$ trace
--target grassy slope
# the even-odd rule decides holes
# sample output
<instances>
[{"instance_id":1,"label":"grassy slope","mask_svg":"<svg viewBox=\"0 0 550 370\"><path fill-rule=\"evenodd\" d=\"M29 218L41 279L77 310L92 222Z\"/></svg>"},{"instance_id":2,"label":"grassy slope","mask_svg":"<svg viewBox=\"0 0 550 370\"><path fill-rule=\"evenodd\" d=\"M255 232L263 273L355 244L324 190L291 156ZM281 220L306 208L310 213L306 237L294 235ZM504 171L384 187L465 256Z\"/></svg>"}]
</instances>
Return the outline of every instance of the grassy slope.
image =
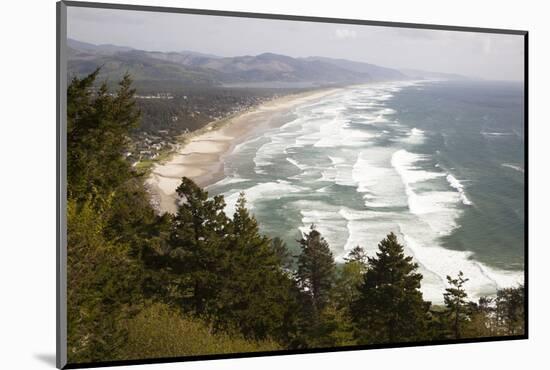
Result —
<instances>
[{"instance_id":1,"label":"grassy slope","mask_svg":"<svg viewBox=\"0 0 550 370\"><path fill-rule=\"evenodd\" d=\"M208 325L199 319L185 316L175 309L160 303L155 303L141 312L126 324L129 335L128 341L123 349L123 358L130 359L188 356L199 355L267 351L277 350L281 348L276 343L269 341L257 342L245 340L238 335L230 335L222 333L214 333Z\"/></svg>"}]
</instances>

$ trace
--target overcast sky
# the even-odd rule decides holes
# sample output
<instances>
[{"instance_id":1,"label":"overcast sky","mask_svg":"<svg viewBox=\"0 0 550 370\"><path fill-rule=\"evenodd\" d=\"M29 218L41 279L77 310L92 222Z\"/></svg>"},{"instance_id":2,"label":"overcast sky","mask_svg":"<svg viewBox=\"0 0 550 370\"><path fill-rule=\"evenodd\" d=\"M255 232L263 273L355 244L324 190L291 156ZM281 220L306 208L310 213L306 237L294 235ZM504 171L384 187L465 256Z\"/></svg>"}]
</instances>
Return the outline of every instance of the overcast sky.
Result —
<instances>
[{"instance_id":1,"label":"overcast sky","mask_svg":"<svg viewBox=\"0 0 550 370\"><path fill-rule=\"evenodd\" d=\"M422 30L401 28L242 18L135 11L68 7L68 37L96 44L112 44L153 51L175 51L188 50L224 56L255 55L266 52L271 52L295 57L318 56L334 57L367 62L394 68L411 68L439 72L457 73L469 76L497 80L523 80L523 36L434 30Z\"/></svg>"}]
</instances>

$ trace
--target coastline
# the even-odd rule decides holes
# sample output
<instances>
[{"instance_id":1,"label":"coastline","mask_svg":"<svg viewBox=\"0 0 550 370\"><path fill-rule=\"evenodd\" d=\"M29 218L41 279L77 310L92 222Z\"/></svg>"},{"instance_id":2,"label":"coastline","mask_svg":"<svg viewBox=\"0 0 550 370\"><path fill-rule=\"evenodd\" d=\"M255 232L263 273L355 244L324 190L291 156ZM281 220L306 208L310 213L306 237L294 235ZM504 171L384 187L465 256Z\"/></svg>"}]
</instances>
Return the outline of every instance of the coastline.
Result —
<instances>
[{"instance_id":1,"label":"coastline","mask_svg":"<svg viewBox=\"0 0 550 370\"><path fill-rule=\"evenodd\" d=\"M154 205L161 213L166 212L175 213L177 209L177 196L175 190L184 176L189 178L196 182L199 186L204 187L221 180L224 176L224 157L232 151L235 146L251 138L259 131L277 126L276 117L285 114L298 105L316 100L341 90L343 88L328 88L287 95L272 100L234 116L221 120L211 122L204 127L185 136L168 160L154 164L150 174L145 183L151 194Z\"/></svg>"}]
</instances>

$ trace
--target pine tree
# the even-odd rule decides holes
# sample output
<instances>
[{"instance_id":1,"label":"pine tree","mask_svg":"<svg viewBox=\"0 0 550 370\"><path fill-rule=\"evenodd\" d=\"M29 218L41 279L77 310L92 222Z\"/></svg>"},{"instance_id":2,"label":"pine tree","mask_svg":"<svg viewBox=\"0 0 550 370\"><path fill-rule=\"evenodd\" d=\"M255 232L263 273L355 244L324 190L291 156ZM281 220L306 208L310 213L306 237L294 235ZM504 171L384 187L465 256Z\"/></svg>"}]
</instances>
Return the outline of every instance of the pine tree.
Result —
<instances>
[{"instance_id":1,"label":"pine tree","mask_svg":"<svg viewBox=\"0 0 550 370\"><path fill-rule=\"evenodd\" d=\"M524 318L525 314L524 309L525 298L524 293L524 285L517 286L519 287L511 288L499 289L495 300L497 321L499 328L500 334L507 335L520 335L524 334Z\"/></svg>"},{"instance_id":2,"label":"pine tree","mask_svg":"<svg viewBox=\"0 0 550 370\"><path fill-rule=\"evenodd\" d=\"M225 278L224 274L227 268L224 264L227 255L226 250L231 230L230 220L224 214L225 202L222 195L209 199L208 193L200 188L191 180L184 176L182 182L176 190L182 201L174 217L169 242L171 249L169 253L172 270L183 275L186 279L178 288L181 294L181 301L184 306L190 306L196 313L210 315L215 305L215 299Z\"/></svg>"},{"instance_id":3,"label":"pine tree","mask_svg":"<svg viewBox=\"0 0 550 370\"><path fill-rule=\"evenodd\" d=\"M464 325L470 320L471 311L470 310L471 305L467 300L467 294L464 288L464 284L470 279L465 278L463 272L459 271L457 278L454 279L447 275L447 282L451 286L445 289L446 293L444 293L444 302L447 308L450 325L454 338L459 339L462 337L463 329Z\"/></svg>"},{"instance_id":4,"label":"pine tree","mask_svg":"<svg viewBox=\"0 0 550 370\"><path fill-rule=\"evenodd\" d=\"M135 106L130 76L125 76L114 94L109 93L106 84L94 88L99 69L82 79L74 77L67 88L67 229L67 287L68 355L70 362L88 362L100 360L115 359L122 344L126 339L126 331L118 325L133 315L142 300L141 287L143 276L143 265L139 258L139 246L148 243L147 233L139 231L148 227L155 217L141 184L135 181L131 168L122 156L130 129L138 124L140 113Z\"/></svg>"},{"instance_id":5,"label":"pine tree","mask_svg":"<svg viewBox=\"0 0 550 370\"><path fill-rule=\"evenodd\" d=\"M344 259L345 262L338 270L333 297L337 306L341 309L348 310L352 302L358 298L359 292L359 287L363 280L363 276L367 269L367 257L364 249L359 246L354 247Z\"/></svg>"},{"instance_id":6,"label":"pine tree","mask_svg":"<svg viewBox=\"0 0 550 370\"><path fill-rule=\"evenodd\" d=\"M272 248L270 240L260 233L257 221L250 213L246 207L245 193L241 193L237 202L232 221L231 235L228 242L226 260L226 269L223 273L224 280L222 283L221 294L217 297L218 315L217 323L221 326L234 324L246 338L263 339L270 337L280 337L281 329L290 297L290 287L291 281L283 269L280 258Z\"/></svg>"},{"instance_id":7,"label":"pine tree","mask_svg":"<svg viewBox=\"0 0 550 370\"><path fill-rule=\"evenodd\" d=\"M136 107L133 97L135 92L131 87L132 80L128 74L123 77L115 94L110 94L105 82L97 88L93 87L100 69L82 79L74 78L69 85L67 95L67 170L68 184L67 191L69 197L82 201L91 195L105 201L119 185L131 177L131 168L122 155L127 143L127 138L130 130L138 125L140 118L140 112Z\"/></svg>"},{"instance_id":8,"label":"pine tree","mask_svg":"<svg viewBox=\"0 0 550 370\"><path fill-rule=\"evenodd\" d=\"M490 297L480 297L477 303L470 302L470 320L466 326L465 337L488 337L497 335L495 315L494 299Z\"/></svg>"},{"instance_id":9,"label":"pine tree","mask_svg":"<svg viewBox=\"0 0 550 370\"><path fill-rule=\"evenodd\" d=\"M356 263L360 265L363 272L365 272L367 265L367 257L366 253L362 247L358 246L357 246L352 249L344 259L347 263Z\"/></svg>"},{"instance_id":10,"label":"pine tree","mask_svg":"<svg viewBox=\"0 0 550 370\"><path fill-rule=\"evenodd\" d=\"M116 325L119 321L131 317L134 306L140 303L140 287L141 269L137 260L129 258L127 245L115 243L106 239L103 234L106 221L88 202L78 205L76 201L69 199L67 214L68 234L67 257L67 341L68 358L72 362L80 362L103 361L107 359L115 359L120 348L127 338L127 333Z\"/></svg>"},{"instance_id":11,"label":"pine tree","mask_svg":"<svg viewBox=\"0 0 550 370\"><path fill-rule=\"evenodd\" d=\"M303 235L300 241L301 253L298 257L298 268L296 276L299 285L307 294L311 298L314 317L316 317L328 301L330 291L334 283L335 265L333 255L327 242L316 229L314 225L312 225L309 233Z\"/></svg>"},{"instance_id":12,"label":"pine tree","mask_svg":"<svg viewBox=\"0 0 550 370\"><path fill-rule=\"evenodd\" d=\"M403 246L399 244L395 235L391 233L377 245L379 249L375 257L367 257L367 271L364 276L363 282L359 289L359 296L352 304L351 310L354 323L356 327L356 336L360 344L371 343L396 343L422 339L425 334L426 320L430 304L424 301L420 289L422 275L416 272L419 264L412 262L412 257L404 255Z\"/></svg>"},{"instance_id":13,"label":"pine tree","mask_svg":"<svg viewBox=\"0 0 550 370\"><path fill-rule=\"evenodd\" d=\"M293 263L293 257L288 248L285 242L279 237L276 237L271 240L271 247L274 252L278 258L280 265L284 268L288 270L290 269Z\"/></svg>"},{"instance_id":14,"label":"pine tree","mask_svg":"<svg viewBox=\"0 0 550 370\"><path fill-rule=\"evenodd\" d=\"M337 265L335 281L334 286L331 292L329 303L324 311L324 319L329 318L332 322L332 332L328 333L329 337L323 342L328 345L354 345L356 342L353 333L353 323L350 310L351 304L359 297L359 287L363 279L363 275L366 271L366 255L362 247L356 246L348 254L344 259L345 263ZM333 344L327 341L333 339Z\"/></svg>"}]
</instances>

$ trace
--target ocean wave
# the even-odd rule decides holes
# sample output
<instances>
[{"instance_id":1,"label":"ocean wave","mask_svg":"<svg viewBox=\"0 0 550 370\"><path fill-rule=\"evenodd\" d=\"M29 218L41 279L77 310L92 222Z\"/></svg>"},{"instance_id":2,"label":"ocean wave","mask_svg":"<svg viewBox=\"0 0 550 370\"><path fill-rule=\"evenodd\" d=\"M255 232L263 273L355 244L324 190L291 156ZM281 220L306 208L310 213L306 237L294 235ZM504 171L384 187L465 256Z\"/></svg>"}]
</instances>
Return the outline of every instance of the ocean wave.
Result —
<instances>
[{"instance_id":1,"label":"ocean wave","mask_svg":"<svg viewBox=\"0 0 550 370\"><path fill-rule=\"evenodd\" d=\"M265 173L264 167L270 166L274 164L273 160L274 154L287 153L287 150L290 146L287 139L287 136L283 134L275 135L271 135L267 134L263 135L271 141L264 144L257 150L253 159L256 167L255 168L256 172Z\"/></svg>"},{"instance_id":2,"label":"ocean wave","mask_svg":"<svg viewBox=\"0 0 550 370\"><path fill-rule=\"evenodd\" d=\"M472 205L472 203L467 197L465 192L464 187L459 181L459 180L455 178L452 174L448 174L446 177L447 181L449 182L450 186L457 190L460 195L461 202L465 205Z\"/></svg>"},{"instance_id":3,"label":"ocean wave","mask_svg":"<svg viewBox=\"0 0 550 370\"><path fill-rule=\"evenodd\" d=\"M245 148L263 139L265 137L261 136L258 136L258 137L245 141L234 146L232 153L237 153L241 151Z\"/></svg>"},{"instance_id":4,"label":"ocean wave","mask_svg":"<svg viewBox=\"0 0 550 370\"><path fill-rule=\"evenodd\" d=\"M342 261L343 251L343 247L346 241L348 232L347 227L347 222L338 212L339 208L321 201L298 200L293 203L300 212L302 216L302 225L298 229L303 233L308 233L312 224L314 224L318 230L329 244L333 253L338 261Z\"/></svg>"},{"instance_id":5,"label":"ocean wave","mask_svg":"<svg viewBox=\"0 0 550 370\"><path fill-rule=\"evenodd\" d=\"M519 172L524 173L524 168L518 165L511 164L507 163L504 163L500 166L512 169Z\"/></svg>"},{"instance_id":6,"label":"ocean wave","mask_svg":"<svg viewBox=\"0 0 550 370\"><path fill-rule=\"evenodd\" d=\"M224 211L231 218L235 210L235 206L240 193L244 192L247 202L247 207L253 211L256 201L263 200L280 199L284 197L295 196L296 194L308 190L305 188L300 186L294 185L287 181L281 180L276 180L278 181L260 183L248 188L236 188L224 193L226 204Z\"/></svg>"},{"instance_id":7,"label":"ocean wave","mask_svg":"<svg viewBox=\"0 0 550 370\"><path fill-rule=\"evenodd\" d=\"M460 210L456 208L456 204L460 198L458 193L453 191L424 191L420 193L413 188L414 184L443 177L446 174L439 172L433 172L420 169L416 164L429 159L426 155L416 154L402 149L395 152L392 157L391 162L397 173L401 176L407 197L408 206L411 213L420 217L428 223L432 229L437 232L440 236L448 235L458 227L456 221L460 214Z\"/></svg>"},{"instance_id":8,"label":"ocean wave","mask_svg":"<svg viewBox=\"0 0 550 370\"><path fill-rule=\"evenodd\" d=\"M461 271L470 279L465 285L465 287L471 299L476 299L484 295L493 295L497 289L514 286L523 283L523 271L509 271L493 269L480 262L474 260L471 252L446 249L438 245L435 240L431 242L425 238L420 243L415 237L405 233L402 236L405 246L410 249L414 257L422 266L422 270L427 270L436 276L426 274L423 283L423 292L427 299L440 303L442 299L443 288L447 287L446 275L455 276Z\"/></svg>"},{"instance_id":9,"label":"ocean wave","mask_svg":"<svg viewBox=\"0 0 550 370\"><path fill-rule=\"evenodd\" d=\"M413 255L423 275L422 288L426 299L441 303L446 284L445 275L455 275L460 269L471 279L467 287L471 298L494 293L497 288L510 286L522 281L522 271L505 271L489 267L477 261L471 252L447 249L442 237L449 236L458 226L460 217L471 202L468 198L464 180L455 178L447 169L432 162L437 156L414 153L414 148L426 140L428 134L419 128L404 125L396 120L385 99L401 88L399 84L386 83L346 90L314 104L294 110L295 119L264 134L262 140L236 156L236 166L243 168L242 177L257 183L252 187L249 182L234 182L230 178L224 189L227 203L226 212L231 216L239 193L245 191L249 208L268 223L272 221L277 228L284 226L280 233L286 236L298 225L302 232L308 232L313 222L329 243L337 261L341 261L354 246L361 245L371 257L377 252L377 244L392 230L396 233L404 245L406 254ZM254 176L248 156L255 159L252 168L263 176ZM504 163L504 167L516 170L513 163ZM382 141L374 139L382 133L387 140ZM288 181L274 180L281 177L286 172ZM277 200L267 208L263 201ZM276 212L274 205L284 208L285 212ZM286 171L277 172L279 166L284 167Z\"/></svg>"},{"instance_id":10,"label":"ocean wave","mask_svg":"<svg viewBox=\"0 0 550 370\"><path fill-rule=\"evenodd\" d=\"M434 231L421 220L396 212L381 212L352 209L347 207L336 207L320 202L308 202L300 201L299 205L307 210L302 212L304 225L300 228L302 232L307 232L311 223L315 223L319 231L325 234L337 261L342 262L349 251L356 246L361 246L366 252L368 256L374 256L378 250L377 244L391 231L395 232L405 248L405 254L413 256L415 262L419 263L419 272L423 274L422 289L425 299L439 304L443 303L443 296L444 290L447 286L446 275L456 276L462 270L470 280L465 286L470 298L475 300L481 296L494 294L497 289L514 286L523 282L523 272L502 270L496 269L474 260L472 252L446 249L441 244L438 233Z\"/></svg>"},{"instance_id":11,"label":"ocean wave","mask_svg":"<svg viewBox=\"0 0 550 370\"><path fill-rule=\"evenodd\" d=\"M219 187L240 183L250 181L249 179L239 177L238 175L234 175L230 176L227 176L220 180L206 187L208 189L214 187Z\"/></svg>"},{"instance_id":12,"label":"ocean wave","mask_svg":"<svg viewBox=\"0 0 550 370\"><path fill-rule=\"evenodd\" d=\"M408 135L402 140L406 143L416 145L421 144L425 141L425 137L424 133L426 133L422 130L417 128L412 128L408 133Z\"/></svg>"},{"instance_id":13,"label":"ocean wave","mask_svg":"<svg viewBox=\"0 0 550 370\"><path fill-rule=\"evenodd\" d=\"M316 190L314 190L318 193L327 193L329 191L330 187L331 186L326 186L321 188L320 188Z\"/></svg>"},{"instance_id":14,"label":"ocean wave","mask_svg":"<svg viewBox=\"0 0 550 370\"><path fill-rule=\"evenodd\" d=\"M356 182L353 178L352 170L353 172L353 167L348 158L342 157L328 156L332 164L330 167L320 168L321 177L317 181L331 182L343 186L348 186L352 187L356 186Z\"/></svg>"},{"instance_id":15,"label":"ocean wave","mask_svg":"<svg viewBox=\"0 0 550 370\"><path fill-rule=\"evenodd\" d=\"M434 179L444 176L444 173L423 170L416 166L417 163L429 160L429 156L410 152L404 149L400 149L393 154L391 161L392 165L403 179L404 183L407 185Z\"/></svg>"},{"instance_id":16,"label":"ocean wave","mask_svg":"<svg viewBox=\"0 0 550 370\"><path fill-rule=\"evenodd\" d=\"M358 156L357 160L352 169L352 178L357 185L357 191L361 193L367 193L373 190L370 188L373 187L383 180L385 176L388 172L388 168L379 167L372 165L370 161L367 158L367 153L363 151Z\"/></svg>"},{"instance_id":17,"label":"ocean wave","mask_svg":"<svg viewBox=\"0 0 550 370\"><path fill-rule=\"evenodd\" d=\"M482 135L488 137L499 137L512 136L516 136L516 133L512 132L481 132Z\"/></svg>"},{"instance_id":18,"label":"ocean wave","mask_svg":"<svg viewBox=\"0 0 550 370\"><path fill-rule=\"evenodd\" d=\"M309 168L309 166L302 164L299 163L295 160L291 158L287 157L286 156L286 160L290 163L296 167L301 170L305 170L305 169Z\"/></svg>"}]
</instances>

